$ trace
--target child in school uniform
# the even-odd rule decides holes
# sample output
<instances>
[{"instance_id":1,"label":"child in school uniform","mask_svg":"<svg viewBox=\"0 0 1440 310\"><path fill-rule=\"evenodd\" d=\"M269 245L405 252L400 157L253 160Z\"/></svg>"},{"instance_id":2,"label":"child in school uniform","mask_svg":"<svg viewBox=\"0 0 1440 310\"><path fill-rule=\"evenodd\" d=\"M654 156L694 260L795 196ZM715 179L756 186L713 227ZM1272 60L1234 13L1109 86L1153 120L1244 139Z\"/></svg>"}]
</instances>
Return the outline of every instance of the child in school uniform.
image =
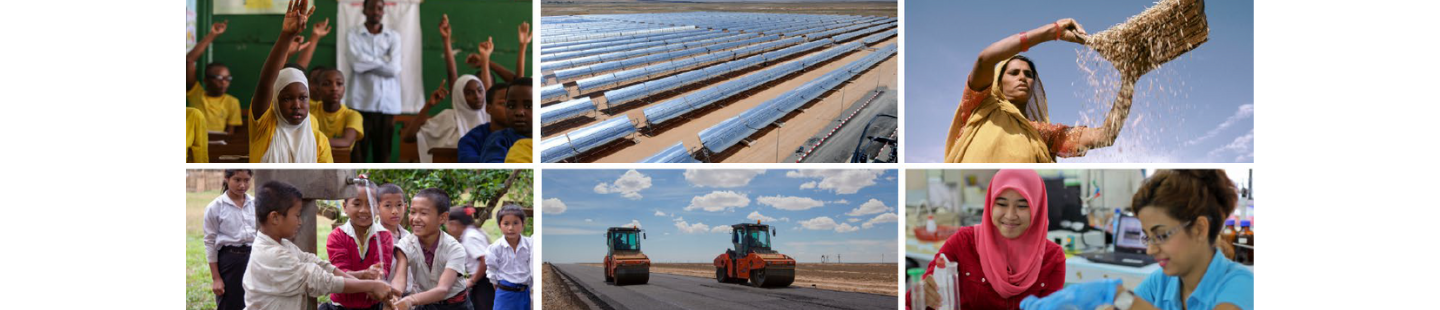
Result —
<instances>
[{"instance_id":1,"label":"child in school uniform","mask_svg":"<svg viewBox=\"0 0 1440 310\"><path fill-rule=\"evenodd\" d=\"M227 94L232 78L230 71L226 65L218 62L211 62L203 67L203 79L197 78L196 63L214 39L225 32L229 21L213 23L209 31L187 54L186 83L187 91L186 96L187 106L200 110L205 115L207 131L233 133L234 128L242 125L241 112L237 97Z\"/></svg>"},{"instance_id":2,"label":"child in school uniform","mask_svg":"<svg viewBox=\"0 0 1440 310\"><path fill-rule=\"evenodd\" d=\"M347 148L353 146L355 142L364 138L363 121L359 112L348 108L342 102L345 91L345 80L343 74L340 70L323 67L318 67L312 71L311 82L312 93L309 108L310 115L316 121L321 133L328 137L331 148ZM351 162L362 162L364 158L357 156L361 152L352 152Z\"/></svg>"},{"instance_id":3,"label":"child in school uniform","mask_svg":"<svg viewBox=\"0 0 1440 310\"><path fill-rule=\"evenodd\" d=\"M429 151L433 148L456 148L461 137L472 129L489 123L491 117L487 112L487 101L484 96L491 83L487 67L480 76L472 75L458 75L454 55L451 50L451 32L448 15L442 16L439 30L442 40L443 53L447 68L447 83L452 84L451 107L431 117L430 112L438 102L434 100L427 102L411 126L404 131L403 136L406 141L416 141L422 162L427 163L434 161ZM480 44L480 52L488 56L494 48L488 40ZM487 45L491 50L486 50Z\"/></svg>"},{"instance_id":4,"label":"child in school uniform","mask_svg":"<svg viewBox=\"0 0 1440 310\"><path fill-rule=\"evenodd\" d=\"M206 130L206 120L202 111L198 109L186 107L186 137L187 163L208 163L208 130Z\"/></svg>"},{"instance_id":5,"label":"child in school uniform","mask_svg":"<svg viewBox=\"0 0 1440 310\"><path fill-rule=\"evenodd\" d=\"M327 240L326 246L330 261L336 268L357 278L383 280L390 271L394 240L390 232L377 225L380 221L374 217L377 208L372 208L376 203L376 188L372 186L359 186L355 197L345 200L343 209L349 220L332 231ZM320 309L382 309L382 300L371 299L364 294L331 294L331 303L321 305Z\"/></svg>"},{"instance_id":6,"label":"child in school uniform","mask_svg":"<svg viewBox=\"0 0 1440 310\"><path fill-rule=\"evenodd\" d=\"M446 232L460 241L465 250L468 276L465 281L470 290L469 296L474 309L492 309L495 290L485 275L486 271L484 261L490 242L489 237L478 229L474 216L476 209L471 207L459 207L450 209L449 220L445 226Z\"/></svg>"},{"instance_id":7,"label":"child in school uniform","mask_svg":"<svg viewBox=\"0 0 1440 310\"><path fill-rule=\"evenodd\" d=\"M372 279L358 279L310 253L306 253L289 240L301 227L302 194L298 189L284 182L271 181L262 185L257 192L255 211L259 232L256 236L251 255L242 281L245 293L245 308L250 309L300 309L307 296L311 297L337 293L364 293L377 300L387 300L394 292L384 281Z\"/></svg>"},{"instance_id":8,"label":"child in school uniform","mask_svg":"<svg viewBox=\"0 0 1440 310\"><path fill-rule=\"evenodd\" d=\"M440 230L447 217L446 212L450 207L450 197L442 190L435 188L420 190L411 200L412 207L409 214L413 233L397 243L395 251L397 260L391 286L397 290L409 287L416 291L395 302L400 309L456 309L467 310L474 309L467 299L466 286L460 275L466 271L464 247L454 238Z\"/></svg>"},{"instance_id":9,"label":"child in school uniform","mask_svg":"<svg viewBox=\"0 0 1440 310\"><path fill-rule=\"evenodd\" d=\"M407 206L404 198L406 194L402 188L390 182L379 187L380 220L382 227L392 235L396 244L397 242L412 234L401 224L402 218L402 214L407 212ZM386 274L385 279L387 283L393 280L398 259L391 250L389 269ZM414 293L413 289L408 287L402 291L407 293Z\"/></svg>"},{"instance_id":10,"label":"child in school uniform","mask_svg":"<svg viewBox=\"0 0 1440 310\"><path fill-rule=\"evenodd\" d=\"M530 286L532 282L531 261L532 239L521 235L525 225L525 214L518 205L510 204L505 206L496 214L504 239L491 244L486 255L487 275L492 283L497 289L493 309L498 310L511 310L530 309Z\"/></svg>"},{"instance_id":11,"label":"child in school uniform","mask_svg":"<svg viewBox=\"0 0 1440 310\"><path fill-rule=\"evenodd\" d=\"M202 224L204 243L212 280L212 291L216 297L217 309L241 309L244 305L244 292L240 287L256 232L254 198L246 193L250 186L252 170L246 169L229 169L224 171L223 194L216 198L206 207Z\"/></svg>"},{"instance_id":12,"label":"child in school uniform","mask_svg":"<svg viewBox=\"0 0 1440 310\"><path fill-rule=\"evenodd\" d=\"M480 155L484 148L484 143L490 134L510 127L509 112L505 110L505 104L508 84L502 82L496 84L491 88L487 90L485 95L490 104L485 105L487 112L492 118L489 123L473 128L460 139L457 147L458 161L462 163L481 163Z\"/></svg>"},{"instance_id":13,"label":"child in school uniform","mask_svg":"<svg viewBox=\"0 0 1440 310\"><path fill-rule=\"evenodd\" d=\"M328 137L319 130L318 122L313 122L308 109L309 96L308 82L301 70L292 68L283 68L290 49L289 43L305 25L314 8L305 13L303 6L288 8L282 23L281 33L261 68L257 85L250 104L252 124L249 128L249 160L253 163L333 163ZM298 0L307 4L308 0Z\"/></svg>"},{"instance_id":14,"label":"child in school uniform","mask_svg":"<svg viewBox=\"0 0 1440 310\"><path fill-rule=\"evenodd\" d=\"M480 162L489 163L500 163L504 162L509 153L510 147L521 139L530 138L531 130L530 120L531 116L532 92L531 78L527 77L516 78L515 83L510 85L507 94L507 99L504 104L506 109L509 113L510 128L493 133L487 137L480 155Z\"/></svg>"}]
</instances>

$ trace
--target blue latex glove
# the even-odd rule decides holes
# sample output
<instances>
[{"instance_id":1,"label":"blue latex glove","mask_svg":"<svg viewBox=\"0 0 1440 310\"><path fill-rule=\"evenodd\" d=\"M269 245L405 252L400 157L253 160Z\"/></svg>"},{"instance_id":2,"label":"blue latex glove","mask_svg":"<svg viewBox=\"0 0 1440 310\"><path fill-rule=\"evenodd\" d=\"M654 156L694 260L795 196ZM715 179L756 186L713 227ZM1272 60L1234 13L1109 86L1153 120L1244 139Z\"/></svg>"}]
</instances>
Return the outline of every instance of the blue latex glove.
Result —
<instances>
[{"instance_id":1,"label":"blue latex glove","mask_svg":"<svg viewBox=\"0 0 1440 310\"><path fill-rule=\"evenodd\" d=\"M1025 298L1020 304L1020 308L1024 310L1055 310L1070 309L1087 310L1094 309L1100 306L1113 304L1117 286L1121 284L1120 279L1107 279L1103 280L1064 286L1066 287L1045 297L1041 298L1032 295Z\"/></svg>"}]
</instances>

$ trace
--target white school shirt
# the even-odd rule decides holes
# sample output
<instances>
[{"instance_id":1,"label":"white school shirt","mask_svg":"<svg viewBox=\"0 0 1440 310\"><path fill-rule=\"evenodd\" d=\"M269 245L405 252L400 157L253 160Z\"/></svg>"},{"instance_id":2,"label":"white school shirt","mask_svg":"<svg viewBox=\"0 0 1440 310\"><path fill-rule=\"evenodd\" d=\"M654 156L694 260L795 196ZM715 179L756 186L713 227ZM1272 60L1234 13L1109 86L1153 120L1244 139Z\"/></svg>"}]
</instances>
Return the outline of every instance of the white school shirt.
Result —
<instances>
[{"instance_id":1,"label":"white school shirt","mask_svg":"<svg viewBox=\"0 0 1440 310\"><path fill-rule=\"evenodd\" d=\"M469 226L462 232L461 243L464 248L466 255L466 267L469 274L473 277L480 277L485 275L477 275L479 264L478 258L486 256L490 242L488 236L473 226Z\"/></svg>"},{"instance_id":2,"label":"white school shirt","mask_svg":"<svg viewBox=\"0 0 1440 310\"><path fill-rule=\"evenodd\" d=\"M254 198L246 193L243 205L238 205L227 195L223 193L206 206L202 222L203 238L207 261L213 263L218 262L218 251L225 246L249 246L254 242L256 231L256 218L254 202Z\"/></svg>"},{"instance_id":3,"label":"white school shirt","mask_svg":"<svg viewBox=\"0 0 1440 310\"><path fill-rule=\"evenodd\" d=\"M394 246L407 257L407 288L412 289L417 293L430 290L437 286L440 278L446 269L454 270L459 275L465 273L465 251L458 241L446 233L439 232L440 236L434 251L433 264L426 265L421 243L417 236L413 234L408 235ZM466 287L465 282L457 276L454 282L447 291L445 295L447 299L463 293Z\"/></svg>"},{"instance_id":4,"label":"white school shirt","mask_svg":"<svg viewBox=\"0 0 1440 310\"><path fill-rule=\"evenodd\" d=\"M342 293L344 289L344 278L334 274L336 267L312 254L303 251L288 240L277 241L264 234L258 234L242 281L245 292L245 304L247 309L301 309L306 296L313 297Z\"/></svg>"},{"instance_id":5,"label":"white school shirt","mask_svg":"<svg viewBox=\"0 0 1440 310\"><path fill-rule=\"evenodd\" d=\"M383 27L380 34L371 34L364 26L351 28L347 36L347 54L351 69L345 97L350 108L364 112L375 112L391 115L401 114L402 92L399 77L402 69L401 62L402 58L401 39L396 31Z\"/></svg>"},{"instance_id":6,"label":"white school shirt","mask_svg":"<svg viewBox=\"0 0 1440 310\"><path fill-rule=\"evenodd\" d=\"M399 242L412 234L401 225L398 230L397 228L398 233L392 232L393 237L395 238L394 249L396 251L400 251ZM406 288L404 293L409 294L415 293L414 281L408 281ZM395 275L395 270L391 269L389 273L385 275L385 282L390 283L393 279ZM393 268L398 266L398 255L392 255L392 261L390 266ZM382 229L384 229L382 224Z\"/></svg>"},{"instance_id":7,"label":"white school shirt","mask_svg":"<svg viewBox=\"0 0 1440 310\"><path fill-rule=\"evenodd\" d=\"M490 245L486 256L487 276L494 285L503 280L516 284L530 285L532 280L531 263L531 255L532 243L531 238L521 235L517 248L512 248L503 237Z\"/></svg>"}]
</instances>

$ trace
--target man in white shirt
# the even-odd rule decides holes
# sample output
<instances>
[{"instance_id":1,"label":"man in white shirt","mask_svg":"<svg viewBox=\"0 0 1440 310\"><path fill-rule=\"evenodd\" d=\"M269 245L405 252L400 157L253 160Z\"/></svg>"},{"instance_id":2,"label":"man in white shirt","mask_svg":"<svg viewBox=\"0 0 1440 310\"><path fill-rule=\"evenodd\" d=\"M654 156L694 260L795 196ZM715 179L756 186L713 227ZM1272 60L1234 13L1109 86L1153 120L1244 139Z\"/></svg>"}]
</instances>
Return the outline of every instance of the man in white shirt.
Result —
<instances>
[{"instance_id":1,"label":"man in white shirt","mask_svg":"<svg viewBox=\"0 0 1440 310\"><path fill-rule=\"evenodd\" d=\"M401 108L402 92L399 78L402 67L401 40L398 33L393 30L384 28L381 20L384 14L384 0L368 0L363 2L362 12L366 20L363 27L353 27L347 35L348 44L347 51L351 67L350 82L345 95L351 108L361 113L365 133L369 139L363 139L355 150L361 152L370 151L372 162L388 162L390 158L391 140L393 133L393 116L400 114Z\"/></svg>"}]
</instances>

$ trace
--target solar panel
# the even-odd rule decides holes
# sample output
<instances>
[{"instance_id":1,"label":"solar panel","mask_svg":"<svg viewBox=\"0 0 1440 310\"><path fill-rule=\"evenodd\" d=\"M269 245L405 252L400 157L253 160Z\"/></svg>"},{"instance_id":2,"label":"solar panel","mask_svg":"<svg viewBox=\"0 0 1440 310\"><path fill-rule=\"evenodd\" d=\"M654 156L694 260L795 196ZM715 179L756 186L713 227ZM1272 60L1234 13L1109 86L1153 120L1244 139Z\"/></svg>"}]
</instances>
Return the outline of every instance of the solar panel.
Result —
<instances>
[{"instance_id":1,"label":"solar panel","mask_svg":"<svg viewBox=\"0 0 1440 310\"><path fill-rule=\"evenodd\" d=\"M625 137L636 131L635 127L628 117L622 115L602 122L597 124L579 129L566 134L570 141L570 145L574 148L577 153L582 153L611 142Z\"/></svg>"},{"instance_id":2,"label":"solar panel","mask_svg":"<svg viewBox=\"0 0 1440 310\"><path fill-rule=\"evenodd\" d=\"M540 108L542 124L547 125L567 120L578 117L588 112L596 110L596 107L589 97L572 100Z\"/></svg>"},{"instance_id":3,"label":"solar panel","mask_svg":"<svg viewBox=\"0 0 1440 310\"><path fill-rule=\"evenodd\" d=\"M564 135L558 135L558 136L542 140L540 145L542 161L546 163L555 163L573 157L577 154L569 144L568 138Z\"/></svg>"},{"instance_id":4,"label":"solar panel","mask_svg":"<svg viewBox=\"0 0 1440 310\"><path fill-rule=\"evenodd\" d=\"M700 161L696 160L685 148L682 142L678 142L673 145L651 156L640 161L640 163L700 163Z\"/></svg>"}]
</instances>

